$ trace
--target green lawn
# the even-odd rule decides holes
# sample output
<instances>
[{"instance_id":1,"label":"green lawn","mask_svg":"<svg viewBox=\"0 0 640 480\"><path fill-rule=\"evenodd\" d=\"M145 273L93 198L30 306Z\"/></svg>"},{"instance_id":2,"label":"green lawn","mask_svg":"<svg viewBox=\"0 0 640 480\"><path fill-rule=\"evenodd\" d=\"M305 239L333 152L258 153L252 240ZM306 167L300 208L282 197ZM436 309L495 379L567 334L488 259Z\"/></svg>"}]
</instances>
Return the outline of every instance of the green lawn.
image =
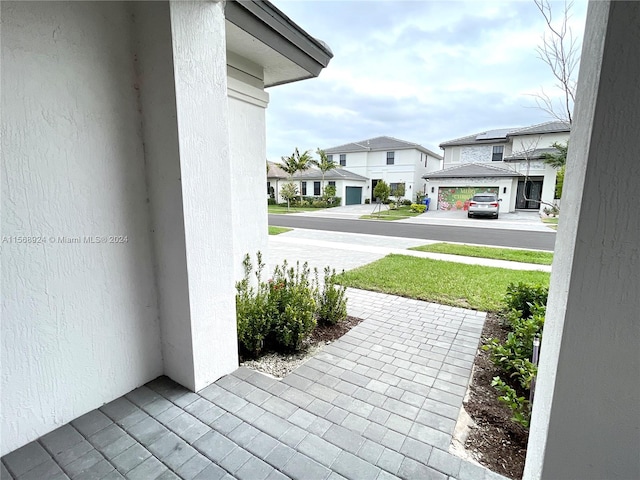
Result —
<instances>
[{"instance_id":1,"label":"green lawn","mask_svg":"<svg viewBox=\"0 0 640 480\"><path fill-rule=\"evenodd\" d=\"M272 226L268 226L268 231L269 235L277 235L283 233L285 233L292 230L291 228L280 227Z\"/></svg>"},{"instance_id":2,"label":"green lawn","mask_svg":"<svg viewBox=\"0 0 640 480\"><path fill-rule=\"evenodd\" d=\"M454 244L444 243L436 243L434 244L408 248L411 250L474 257L494 259L545 265L552 265L553 253L536 251L520 250Z\"/></svg>"},{"instance_id":3,"label":"green lawn","mask_svg":"<svg viewBox=\"0 0 640 480\"><path fill-rule=\"evenodd\" d=\"M391 294L448 305L485 311L499 311L502 307L502 303L508 284L522 282L549 286L549 273L534 271L522 271L433 260L400 255L389 255L375 262L339 275L339 283L346 286Z\"/></svg>"},{"instance_id":4,"label":"green lawn","mask_svg":"<svg viewBox=\"0 0 640 480\"><path fill-rule=\"evenodd\" d=\"M281 214L294 213L310 211L317 211L319 208L307 207L297 207L291 206L288 210L286 204L285 206L275 205L268 205L268 213L275 214Z\"/></svg>"},{"instance_id":5,"label":"green lawn","mask_svg":"<svg viewBox=\"0 0 640 480\"><path fill-rule=\"evenodd\" d=\"M378 213L376 205L371 205L372 209L372 213L376 208L376 211L369 215L364 215L359 218L362 219L370 219L391 221L396 220L403 219L420 215L419 213L413 212L411 211L410 206L402 206L397 209L393 210L389 210L386 205L382 205L381 211Z\"/></svg>"}]
</instances>

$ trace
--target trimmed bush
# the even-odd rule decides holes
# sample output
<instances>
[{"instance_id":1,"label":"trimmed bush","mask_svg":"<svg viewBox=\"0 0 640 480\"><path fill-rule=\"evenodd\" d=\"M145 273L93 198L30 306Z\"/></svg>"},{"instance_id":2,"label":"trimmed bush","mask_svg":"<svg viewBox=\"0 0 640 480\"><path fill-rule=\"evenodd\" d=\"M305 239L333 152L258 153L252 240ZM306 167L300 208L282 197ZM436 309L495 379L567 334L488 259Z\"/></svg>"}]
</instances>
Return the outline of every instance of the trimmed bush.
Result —
<instances>
[{"instance_id":1,"label":"trimmed bush","mask_svg":"<svg viewBox=\"0 0 640 480\"><path fill-rule=\"evenodd\" d=\"M346 288L336 284L336 274L335 270L325 266L324 273L324 283L321 291L318 292L317 299L317 319L320 324L325 324L334 325L346 319L347 317L347 309L346 305L347 301L345 297Z\"/></svg>"},{"instance_id":2,"label":"trimmed bush","mask_svg":"<svg viewBox=\"0 0 640 480\"><path fill-rule=\"evenodd\" d=\"M426 205L422 204L411 204L411 211L413 212L420 213L420 214L425 212L426 210Z\"/></svg>"},{"instance_id":3,"label":"trimmed bush","mask_svg":"<svg viewBox=\"0 0 640 480\"><path fill-rule=\"evenodd\" d=\"M412 204L411 200L407 199L405 199L402 201L402 205L407 206L413 205Z\"/></svg>"},{"instance_id":4,"label":"trimmed bush","mask_svg":"<svg viewBox=\"0 0 640 480\"><path fill-rule=\"evenodd\" d=\"M236 283L236 302L238 343L241 356L256 357L266 350L272 349L277 351L290 352L300 350L319 321L328 324L335 324L346 318L346 307L345 288L336 285L336 271L325 268L324 285L321 292L318 286L318 272L315 268L313 278L307 263L290 267L286 261L274 269L273 277L266 282L262 280L263 263L262 254L258 252L255 272L248 253L243 260L244 276L242 280ZM251 275L255 275L255 282Z\"/></svg>"}]
</instances>

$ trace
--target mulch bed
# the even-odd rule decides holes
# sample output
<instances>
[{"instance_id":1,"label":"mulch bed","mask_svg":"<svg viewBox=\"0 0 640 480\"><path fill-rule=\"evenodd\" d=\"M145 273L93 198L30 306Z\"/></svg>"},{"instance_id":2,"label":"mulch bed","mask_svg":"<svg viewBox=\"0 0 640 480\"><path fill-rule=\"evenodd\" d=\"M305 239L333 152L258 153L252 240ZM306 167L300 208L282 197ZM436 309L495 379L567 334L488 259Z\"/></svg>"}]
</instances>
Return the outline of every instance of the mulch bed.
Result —
<instances>
[{"instance_id":1,"label":"mulch bed","mask_svg":"<svg viewBox=\"0 0 640 480\"><path fill-rule=\"evenodd\" d=\"M341 337L354 327L363 321L363 319L349 316L344 321L334 325L318 325L312 333L309 339L309 344L314 344L323 342L325 343L334 341Z\"/></svg>"},{"instance_id":2,"label":"mulch bed","mask_svg":"<svg viewBox=\"0 0 640 480\"><path fill-rule=\"evenodd\" d=\"M498 370L489 359L489 353L479 349L474 364L474 374L469 390L469 400L465 403L464 408L477 424L472 430L464 447L473 453L476 459L482 464L493 471L513 479L518 480L522 478L526 454L528 431L511 420L511 410L499 402L497 392L491 385L492 378L500 374ZM488 339L493 338L506 339L507 332L500 324L499 316L489 313L487 317L482 334L482 345Z\"/></svg>"}]
</instances>

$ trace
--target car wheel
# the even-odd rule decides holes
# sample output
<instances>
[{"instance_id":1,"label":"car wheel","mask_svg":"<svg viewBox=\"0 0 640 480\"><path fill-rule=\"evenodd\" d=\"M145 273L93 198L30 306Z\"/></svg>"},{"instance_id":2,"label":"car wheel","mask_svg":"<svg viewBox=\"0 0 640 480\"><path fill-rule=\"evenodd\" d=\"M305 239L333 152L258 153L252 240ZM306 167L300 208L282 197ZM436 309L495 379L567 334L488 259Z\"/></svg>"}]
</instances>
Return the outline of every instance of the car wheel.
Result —
<instances>
[{"instance_id":1,"label":"car wheel","mask_svg":"<svg viewBox=\"0 0 640 480\"><path fill-rule=\"evenodd\" d=\"M467 214L468 218L472 218L472 217L471 213L469 213Z\"/></svg>"}]
</instances>

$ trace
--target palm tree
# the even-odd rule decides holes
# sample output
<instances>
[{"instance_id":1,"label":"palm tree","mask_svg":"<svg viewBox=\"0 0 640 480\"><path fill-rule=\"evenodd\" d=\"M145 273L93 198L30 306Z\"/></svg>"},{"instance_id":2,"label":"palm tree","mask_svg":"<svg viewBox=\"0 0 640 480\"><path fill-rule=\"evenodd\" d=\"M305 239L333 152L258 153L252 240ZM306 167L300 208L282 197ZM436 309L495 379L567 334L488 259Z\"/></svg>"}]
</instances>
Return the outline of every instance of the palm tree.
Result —
<instances>
[{"instance_id":1,"label":"palm tree","mask_svg":"<svg viewBox=\"0 0 640 480\"><path fill-rule=\"evenodd\" d=\"M289 176L290 182L295 172L302 172L310 168L313 160L310 154L310 149L301 154L300 153L297 146L291 156L285 156L281 157L283 165L282 168ZM300 200L302 203L302 189L300 189Z\"/></svg>"},{"instance_id":2,"label":"palm tree","mask_svg":"<svg viewBox=\"0 0 640 480\"><path fill-rule=\"evenodd\" d=\"M325 182L325 174L330 171L339 167L339 164L334 161L328 157L324 150L318 148L316 153L320 156L320 160L313 159L311 162L314 165L322 172L322 196L324 196Z\"/></svg>"}]
</instances>

